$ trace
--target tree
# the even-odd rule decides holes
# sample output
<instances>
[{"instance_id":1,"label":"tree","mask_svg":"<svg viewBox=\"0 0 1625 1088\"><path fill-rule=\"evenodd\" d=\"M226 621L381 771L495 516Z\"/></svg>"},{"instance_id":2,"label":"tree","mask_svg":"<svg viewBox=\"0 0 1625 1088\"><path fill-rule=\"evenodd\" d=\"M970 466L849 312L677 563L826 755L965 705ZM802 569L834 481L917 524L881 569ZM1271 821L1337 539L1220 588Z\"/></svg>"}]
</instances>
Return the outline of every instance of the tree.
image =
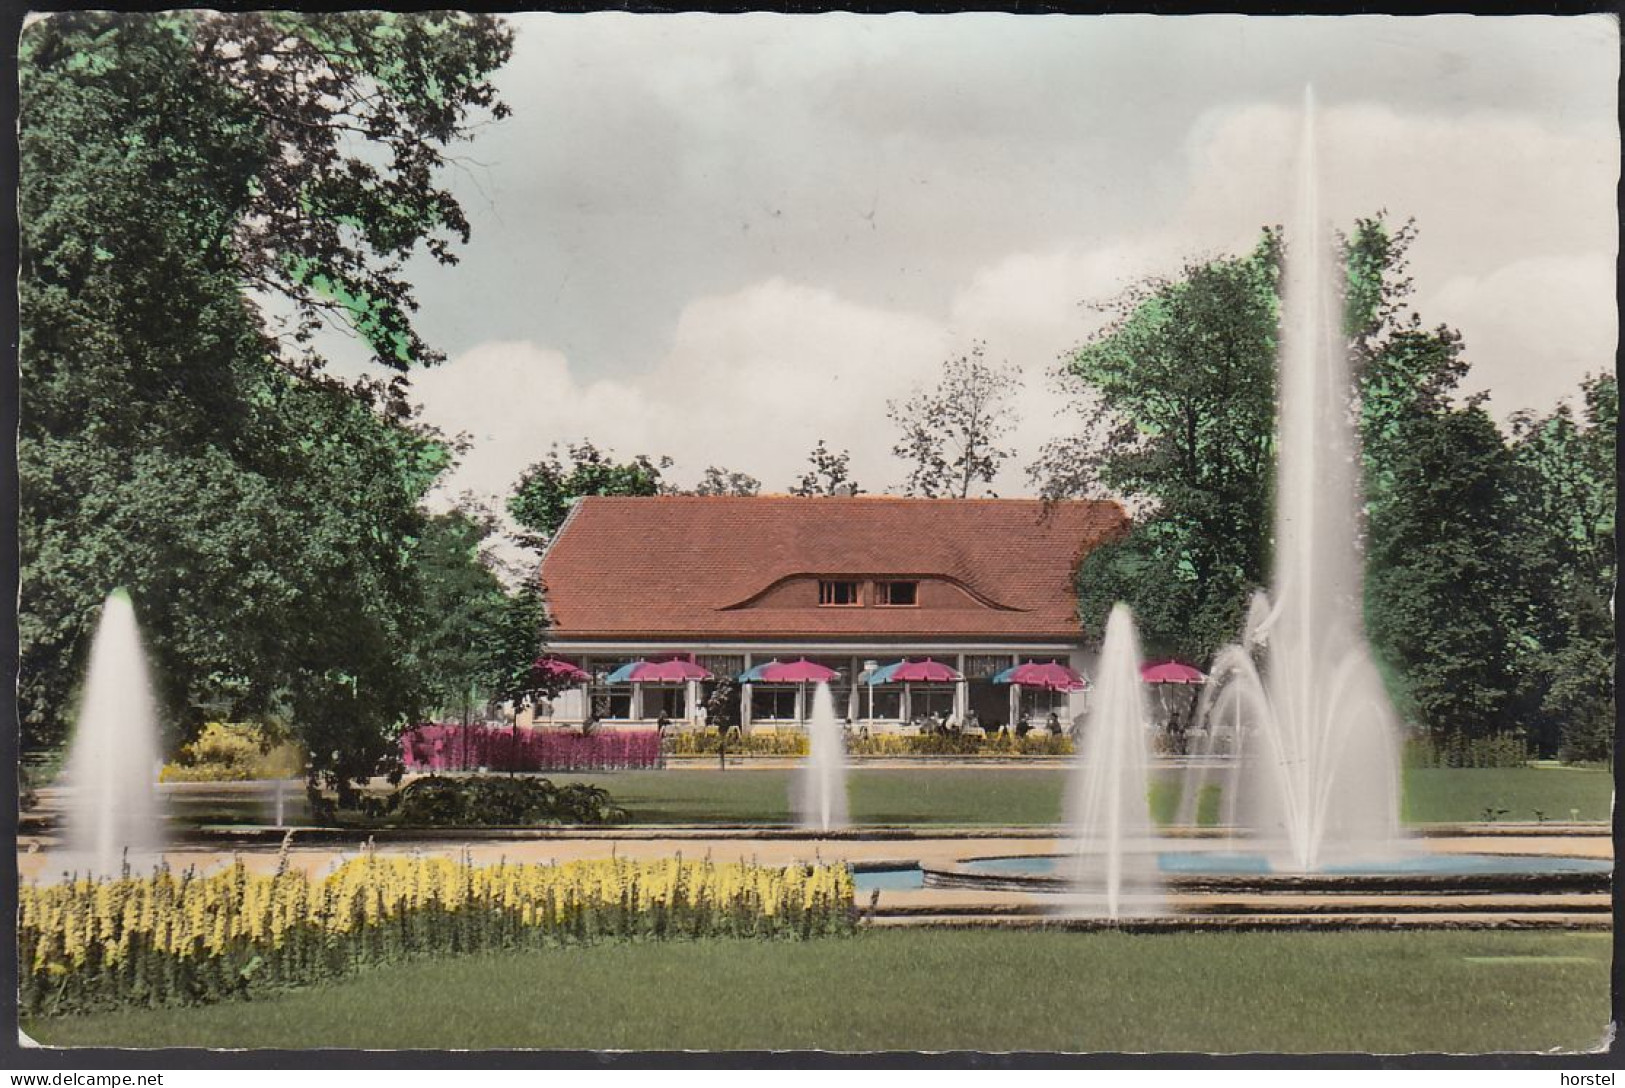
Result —
<instances>
[{"instance_id":1,"label":"tree","mask_svg":"<svg viewBox=\"0 0 1625 1088\"><path fill-rule=\"evenodd\" d=\"M1436 737L1477 736L1526 727L1550 750L1570 728L1576 737L1608 737L1601 723L1612 718L1606 587L1612 586L1612 446L1589 438L1562 416L1519 423L1522 443L1511 451L1479 403L1455 404L1468 365L1460 334L1446 327L1427 328L1406 304L1411 287L1405 260L1415 224L1391 228L1381 215L1359 220L1343 241L1344 322L1352 362L1350 409L1359 421L1365 511L1357 544L1365 551L1365 627L1401 711ZM1079 568L1079 593L1085 630L1098 631L1112 603L1127 600L1137 613L1150 651L1202 660L1234 636L1252 588L1268 583L1269 494L1273 472L1276 291L1281 241L1273 230L1249 258L1188 266L1180 279L1141 285L1121 302L1115 322L1073 356L1062 375L1080 393L1087 427L1081 435L1047 448L1035 471L1047 495L1114 493L1131 501L1139 515L1129 536L1093 551ZM1611 390L1594 389L1596 422L1585 433L1612 437ZM1588 563L1550 537L1550 526L1573 542L1608 540ZM1564 571L1588 571L1581 580L1593 588L1570 594ZM1600 750L1595 742L1580 742L1566 750ZM1540 715L1566 723L1540 725Z\"/></svg>"},{"instance_id":2,"label":"tree","mask_svg":"<svg viewBox=\"0 0 1625 1088\"><path fill-rule=\"evenodd\" d=\"M326 377L309 339L320 316L339 315L396 370L437 358L413 331L401 262L420 245L444 262L467 229L452 198L433 181L446 147L468 135L475 112L503 113L486 78L509 51L509 35L494 19L450 16L173 13L154 16L79 13L50 16L28 26L20 46L22 425L17 446L22 484L19 702L29 747L62 740L96 611L107 590L123 584L137 603L168 721L183 734L211 715L288 717L311 754L314 775L343 791L392 752L394 728L414 715L424 693L408 665L423 617L415 544L425 524L418 502L448 460L446 448L409 423L404 381L347 383ZM291 346L272 335L249 293L286 300L297 315Z\"/></svg>"},{"instance_id":3,"label":"tree","mask_svg":"<svg viewBox=\"0 0 1625 1088\"><path fill-rule=\"evenodd\" d=\"M507 596L500 580L481 560L481 547L493 528L460 510L429 518L416 549L415 565L424 586L424 623L415 651L414 670L426 689L430 707L466 718L493 692L499 679L510 670L512 663L492 660ZM528 649L533 658L540 639Z\"/></svg>"},{"instance_id":4,"label":"tree","mask_svg":"<svg viewBox=\"0 0 1625 1088\"><path fill-rule=\"evenodd\" d=\"M704 477L694 490L695 495L730 496L754 496L760 492L761 481L745 473L731 471L711 465L705 471Z\"/></svg>"},{"instance_id":5,"label":"tree","mask_svg":"<svg viewBox=\"0 0 1625 1088\"><path fill-rule=\"evenodd\" d=\"M1519 526L1511 542L1523 581L1521 627L1525 633L1515 646L1517 668L1535 739L1542 753L1587 760L1611 759L1614 734L1614 671L1613 598L1617 573L1615 530L1618 404L1617 379L1607 376L1589 378L1582 384L1583 411L1578 415L1568 403L1543 416L1523 412L1512 419L1512 456L1516 465L1512 500Z\"/></svg>"},{"instance_id":6,"label":"tree","mask_svg":"<svg viewBox=\"0 0 1625 1088\"><path fill-rule=\"evenodd\" d=\"M1506 545L1516 528L1509 485L1513 462L1493 421L1475 400L1463 408L1418 414L1403 424L1383 463L1387 477L1381 509L1370 523L1366 581L1366 617L1374 651L1403 678L1400 709L1440 740L1497 734L1514 728L1517 679L1513 647L1517 633L1509 620L1519 581L1515 551Z\"/></svg>"},{"instance_id":7,"label":"tree","mask_svg":"<svg viewBox=\"0 0 1625 1088\"><path fill-rule=\"evenodd\" d=\"M1151 279L1115 302L1115 320L1065 362L1058 376L1075 397L1085 423L1079 435L1048 445L1031 473L1047 498L1109 494L1126 497L1141 515L1129 537L1092 551L1079 570L1080 617L1086 631L1099 636L1112 605L1121 599L1133 606L1147 652L1203 660L1237 633L1250 591L1267 581L1269 496L1272 474L1279 233L1269 229L1248 257L1188 264L1179 280Z\"/></svg>"},{"instance_id":8,"label":"tree","mask_svg":"<svg viewBox=\"0 0 1625 1088\"><path fill-rule=\"evenodd\" d=\"M544 689L550 698L556 696L559 690L555 681L537 676L534 665L544 640L547 623L544 598L539 584L531 578L503 598L482 648L485 677L494 698L499 701L515 700Z\"/></svg>"},{"instance_id":9,"label":"tree","mask_svg":"<svg viewBox=\"0 0 1625 1088\"><path fill-rule=\"evenodd\" d=\"M983 361L983 345L976 344L969 355L950 360L944 367L943 378L934 390L917 390L906 402L887 402L887 416L903 433L892 452L911 466L904 487L908 495L967 498L978 484L991 484L1013 451L999 444L1016 426L1016 414L1008 401L1021 384L1019 377L996 370Z\"/></svg>"},{"instance_id":10,"label":"tree","mask_svg":"<svg viewBox=\"0 0 1625 1088\"><path fill-rule=\"evenodd\" d=\"M863 493L856 481L852 478L849 465L850 451L844 449L838 454L827 448L825 440L820 439L808 458L811 467L789 490L790 494L803 497L816 497L855 496Z\"/></svg>"},{"instance_id":11,"label":"tree","mask_svg":"<svg viewBox=\"0 0 1625 1088\"><path fill-rule=\"evenodd\" d=\"M568 465L554 446L546 457L525 469L508 501L508 511L522 529L519 542L530 547L543 548L567 517L572 502L584 496L649 496L663 493L662 472L674 463L664 456L657 461L641 453L625 464L615 462L613 451L601 450L588 440L568 446Z\"/></svg>"}]
</instances>

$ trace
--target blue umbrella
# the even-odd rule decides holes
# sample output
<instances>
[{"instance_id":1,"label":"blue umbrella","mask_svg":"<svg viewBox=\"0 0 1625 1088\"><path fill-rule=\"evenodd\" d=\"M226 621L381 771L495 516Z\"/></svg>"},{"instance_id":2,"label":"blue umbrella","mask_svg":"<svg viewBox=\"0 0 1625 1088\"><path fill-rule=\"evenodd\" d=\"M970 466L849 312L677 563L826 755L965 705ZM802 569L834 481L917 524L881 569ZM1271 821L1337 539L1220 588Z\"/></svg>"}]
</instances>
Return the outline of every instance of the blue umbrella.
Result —
<instances>
[{"instance_id":1,"label":"blue umbrella","mask_svg":"<svg viewBox=\"0 0 1625 1088\"><path fill-rule=\"evenodd\" d=\"M613 684L630 683L632 679L632 672L646 663L641 660L636 660L623 665L609 674L605 679L605 684Z\"/></svg>"},{"instance_id":2,"label":"blue umbrella","mask_svg":"<svg viewBox=\"0 0 1625 1088\"><path fill-rule=\"evenodd\" d=\"M902 660L878 668L869 673L865 682L872 686L891 682L892 675L904 664Z\"/></svg>"}]
</instances>

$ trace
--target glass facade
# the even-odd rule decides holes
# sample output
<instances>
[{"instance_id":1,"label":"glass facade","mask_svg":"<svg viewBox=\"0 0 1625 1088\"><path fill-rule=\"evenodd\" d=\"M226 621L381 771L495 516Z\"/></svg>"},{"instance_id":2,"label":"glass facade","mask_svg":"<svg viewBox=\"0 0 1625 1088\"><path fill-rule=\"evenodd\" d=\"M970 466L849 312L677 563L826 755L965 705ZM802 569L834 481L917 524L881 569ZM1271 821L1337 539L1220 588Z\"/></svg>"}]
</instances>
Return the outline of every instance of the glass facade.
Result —
<instances>
[{"instance_id":1,"label":"glass facade","mask_svg":"<svg viewBox=\"0 0 1625 1088\"><path fill-rule=\"evenodd\" d=\"M608 684L607 676L634 659L663 660L679 655L652 650L578 659L593 678L584 691L575 688L560 697L555 721L567 725L589 715L604 722L654 722L663 716L676 725L690 723L723 679L734 679L748 667L773 659L788 663L802 657L835 671L829 684L836 720L891 726L957 717L963 708L962 727L996 730L1024 716L1034 728L1043 728L1052 712L1064 728L1070 728L1074 698L1065 693L1023 688L1013 716L1011 685L993 683L993 677L1014 665L1029 662L1067 662L1069 654L947 653L924 654L903 648L858 654L804 655L792 649L746 653L696 654L691 658L718 678L698 684L698 700L691 702L687 683ZM748 722L769 725L800 724L811 714L814 685L756 683L749 684ZM965 676L962 697L957 684L890 684L871 686L862 680L865 668L928 657L960 669Z\"/></svg>"}]
</instances>

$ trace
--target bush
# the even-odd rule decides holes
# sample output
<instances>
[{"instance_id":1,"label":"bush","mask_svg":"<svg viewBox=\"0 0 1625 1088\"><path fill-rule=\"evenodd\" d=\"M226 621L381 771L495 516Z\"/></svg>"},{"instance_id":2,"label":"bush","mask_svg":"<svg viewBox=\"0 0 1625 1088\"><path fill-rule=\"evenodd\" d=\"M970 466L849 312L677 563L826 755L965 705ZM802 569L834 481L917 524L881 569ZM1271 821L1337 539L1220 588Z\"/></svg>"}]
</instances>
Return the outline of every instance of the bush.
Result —
<instances>
[{"instance_id":1,"label":"bush","mask_svg":"<svg viewBox=\"0 0 1625 1088\"><path fill-rule=\"evenodd\" d=\"M253 723L208 722L194 741L184 746L176 762L165 764L160 775L160 781L201 782L299 778L304 776L306 761L304 752L277 729Z\"/></svg>"},{"instance_id":2,"label":"bush","mask_svg":"<svg viewBox=\"0 0 1625 1088\"><path fill-rule=\"evenodd\" d=\"M1074 753L1073 741L1069 736L1052 734L1042 729L1036 729L1019 739L1007 732L987 735L936 732L911 735L889 732L847 733L844 746L848 755L869 757L940 756L967 757L1042 755L1068 756ZM745 735L731 734L727 743L730 754L784 757L807 756L809 749L808 736L802 731L778 733L764 731ZM719 743L718 734L712 730L676 733L666 738L667 754L674 756L717 755Z\"/></svg>"},{"instance_id":3,"label":"bush","mask_svg":"<svg viewBox=\"0 0 1625 1088\"><path fill-rule=\"evenodd\" d=\"M747 734L732 731L728 738L727 749L730 754L794 757L808 755L810 742L804 732L777 733L764 731ZM676 756L719 755L720 735L717 730L693 730L670 734L665 741L667 753Z\"/></svg>"},{"instance_id":4,"label":"bush","mask_svg":"<svg viewBox=\"0 0 1625 1088\"><path fill-rule=\"evenodd\" d=\"M480 776L457 778L430 776L409 783L386 800L385 807L401 824L426 827L481 826L542 826L566 824L602 825L627 822L628 813L613 804L608 792L599 787L579 783L556 786L547 779Z\"/></svg>"},{"instance_id":5,"label":"bush","mask_svg":"<svg viewBox=\"0 0 1625 1088\"><path fill-rule=\"evenodd\" d=\"M1407 765L1420 768L1512 768L1526 766L1531 756L1524 736L1513 731L1479 737L1470 737L1457 733L1439 737L1421 735L1408 738L1405 747L1405 758Z\"/></svg>"}]
</instances>

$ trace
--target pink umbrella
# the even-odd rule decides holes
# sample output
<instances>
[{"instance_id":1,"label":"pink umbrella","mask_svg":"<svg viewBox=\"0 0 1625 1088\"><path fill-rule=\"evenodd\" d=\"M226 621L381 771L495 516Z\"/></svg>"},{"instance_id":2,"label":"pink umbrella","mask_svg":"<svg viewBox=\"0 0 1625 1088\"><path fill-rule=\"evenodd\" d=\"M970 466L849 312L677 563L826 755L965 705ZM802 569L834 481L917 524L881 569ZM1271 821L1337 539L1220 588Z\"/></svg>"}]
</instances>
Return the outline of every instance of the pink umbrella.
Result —
<instances>
[{"instance_id":1,"label":"pink umbrella","mask_svg":"<svg viewBox=\"0 0 1625 1088\"><path fill-rule=\"evenodd\" d=\"M802 658L794 662L784 663L773 661L751 670L753 680L771 683L807 683L830 682L838 676L836 670Z\"/></svg>"},{"instance_id":2,"label":"pink umbrella","mask_svg":"<svg viewBox=\"0 0 1625 1088\"><path fill-rule=\"evenodd\" d=\"M1086 680L1073 669L1055 662L1045 663L1027 663L1004 671L994 678L998 683L1012 683L1027 687L1044 690L1066 692L1079 691L1087 686Z\"/></svg>"},{"instance_id":3,"label":"pink umbrella","mask_svg":"<svg viewBox=\"0 0 1625 1088\"><path fill-rule=\"evenodd\" d=\"M1205 683L1207 678L1202 672L1191 666L1175 661L1170 660L1157 663L1149 663L1142 666L1140 670L1142 681L1149 684L1176 684L1197 685Z\"/></svg>"},{"instance_id":4,"label":"pink umbrella","mask_svg":"<svg viewBox=\"0 0 1625 1088\"><path fill-rule=\"evenodd\" d=\"M623 680L642 682L677 682L693 680L711 680L714 674L694 662L683 660L669 660L657 662L639 661L616 672L610 679L614 682L618 676Z\"/></svg>"},{"instance_id":5,"label":"pink umbrella","mask_svg":"<svg viewBox=\"0 0 1625 1088\"><path fill-rule=\"evenodd\" d=\"M532 666L533 672L546 679L574 682L585 682L591 679L589 674L572 663L556 657L544 656L536 659Z\"/></svg>"},{"instance_id":6,"label":"pink umbrella","mask_svg":"<svg viewBox=\"0 0 1625 1088\"><path fill-rule=\"evenodd\" d=\"M905 660L892 667L887 677L887 682L918 683L946 683L957 682L963 679L962 675L951 666L929 659L916 662Z\"/></svg>"}]
</instances>

